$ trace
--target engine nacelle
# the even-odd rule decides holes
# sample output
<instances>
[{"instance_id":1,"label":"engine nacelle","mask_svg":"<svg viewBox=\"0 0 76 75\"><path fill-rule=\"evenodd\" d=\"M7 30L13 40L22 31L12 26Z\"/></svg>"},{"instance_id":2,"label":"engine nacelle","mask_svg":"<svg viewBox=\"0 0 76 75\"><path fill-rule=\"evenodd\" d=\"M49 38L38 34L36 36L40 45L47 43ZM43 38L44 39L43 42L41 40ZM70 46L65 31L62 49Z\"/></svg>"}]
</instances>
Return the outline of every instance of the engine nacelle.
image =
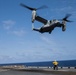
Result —
<instances>
[{"instance_id":1,"label":"engine nacelle","mask_svg":"<svg viewBox=\"0 0 76 75\"><path fill-rule=\"evenodd\" d=\"M32 23L34 23L36 15L36 10L33 10L32 13Z\"/></svg>"},{"instance_id":2,"label":"engine nacelle","mask_svg":"<svg viewBox=\"0 0 76 75\"><path fill-rule=\"evenodd\" d=\"M66 25L63 24L62 27L62 31L65 31L66 29Z\"/></svg>"},{"instance_id":3,"label":"engine nacelle","mask_svg":"<svg viewBox=\"0 0 76 75\"><path fill-rule=\"evenodd\" d=\"M65 31L66 29L66 21L64 19L62 22L62 31Z\"/></svg>"}]
</instances>

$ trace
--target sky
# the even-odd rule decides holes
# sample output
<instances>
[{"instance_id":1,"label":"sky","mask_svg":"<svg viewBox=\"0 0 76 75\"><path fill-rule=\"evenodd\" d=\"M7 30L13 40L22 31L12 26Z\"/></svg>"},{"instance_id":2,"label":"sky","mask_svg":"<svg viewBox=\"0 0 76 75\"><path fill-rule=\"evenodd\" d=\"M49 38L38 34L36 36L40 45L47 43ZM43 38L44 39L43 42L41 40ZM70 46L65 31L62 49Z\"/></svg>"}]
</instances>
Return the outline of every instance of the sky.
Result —
<instances>
[{"instance_id":1,"label":"sky","mask_svg":"<svg viewBox=\"0 0 76 75\"><path fill-rule=\"evenodd\" d=\"M45 61L62 60L75 60L76 58L76 20L76 0L0 0L0 63L13 63L30 62L36 62ZM66 27L66 31L64 32L63 33L61 28L55 28L51 34L47 33L44 33L42 34L38 32L32 31L31 14L32 12L29 10L20 6L20 3L23 3L31 7L33 7L37 8L43 5L46 5L48 7L47 9L37 10L37 14L42 17L48 20L57 19L62 19L67 13L71 14L73 15L69 17L69 20L71 20L74 22L68 23L67 23ZM36 29L44 25L43 24L39 22L35 21L34 25L35 25Z\"/></svg>"}]
</instances>

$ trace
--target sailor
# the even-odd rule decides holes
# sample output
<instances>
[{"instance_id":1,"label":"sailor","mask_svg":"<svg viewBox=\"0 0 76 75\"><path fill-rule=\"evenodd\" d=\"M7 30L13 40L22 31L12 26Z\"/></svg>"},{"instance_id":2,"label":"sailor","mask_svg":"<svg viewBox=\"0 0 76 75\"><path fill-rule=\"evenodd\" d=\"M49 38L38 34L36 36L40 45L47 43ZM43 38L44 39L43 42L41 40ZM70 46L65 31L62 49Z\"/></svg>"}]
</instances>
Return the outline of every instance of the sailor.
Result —
<instances>
[{"instance_id":1,"label":"sailor","mask_svg":"<svg viewBox=\"0 0 76 75\"><path fill-rule=\"evenodd\" d=\"M58 70L58 62L55 60L53 63L54 66L54 70Z\"/></svg>"}]
</instances>

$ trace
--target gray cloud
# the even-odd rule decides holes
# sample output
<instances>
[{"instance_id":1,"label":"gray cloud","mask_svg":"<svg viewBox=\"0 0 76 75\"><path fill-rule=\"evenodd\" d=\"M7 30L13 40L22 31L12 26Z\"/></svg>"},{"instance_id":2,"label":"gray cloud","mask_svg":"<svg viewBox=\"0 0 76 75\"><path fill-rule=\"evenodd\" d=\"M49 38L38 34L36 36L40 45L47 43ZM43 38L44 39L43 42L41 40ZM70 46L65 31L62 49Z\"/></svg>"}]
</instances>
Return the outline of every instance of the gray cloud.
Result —
<instances>
[{"instance_id":1,"label":"gray cloud","mask_svg":"<svg viewBox=\"0 0 76 75\"><path fill-rule=\"evenodd\" d=\"M18 36L22 36L26 34L26 31L21 29L22 30L15 30L10 32L10 33Z\"/></svg>"},{"instance_id":2,"label":"gray cloud","mask_svg":"<svg viewBox=\"0 0 76 75\"><path fill-rule=\"evenodd\" d=\"M7 20L2 22L3 24L3 28L7 30L11 29L13 26L13 24L14 26L16 22L12 20Z\"/></svg>"},{"instance_id":3,"label":"gray cloud","mask_svg":"<svg viewBox=\"0 0 76 75\"><path fill-rule=\"evenodd\" d=\"M8 55L0 55L0 63L10 63L15 62L15 58Z\"/></svg>"}]
</instances>

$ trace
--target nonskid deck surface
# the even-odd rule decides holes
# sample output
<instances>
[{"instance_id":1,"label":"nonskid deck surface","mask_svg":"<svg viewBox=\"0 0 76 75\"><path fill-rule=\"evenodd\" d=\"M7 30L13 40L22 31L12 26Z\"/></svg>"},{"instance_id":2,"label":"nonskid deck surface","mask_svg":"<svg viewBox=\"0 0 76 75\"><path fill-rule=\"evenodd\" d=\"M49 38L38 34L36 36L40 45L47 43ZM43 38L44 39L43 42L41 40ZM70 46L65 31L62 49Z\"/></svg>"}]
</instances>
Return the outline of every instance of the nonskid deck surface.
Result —
<instances>
[{"instance_id":1,"label":"nonskid deck surface","mask_svg":"<svg viewBox=\"0 0 76 75\"><path fill-rule=\"evenodd\" d=\"M43 69L45 68L41 69L43 68L38 69L40 68L26 68L24 69L3 69L1 70L0 68L0 75L25 75L23 74L27 75L25 74L32 75L76 75L76 69L70 69L66 68L57 70L53 70L52 68L48 69L50 68L45 69L47 68Z\"/></svg>"}]
</instances>

